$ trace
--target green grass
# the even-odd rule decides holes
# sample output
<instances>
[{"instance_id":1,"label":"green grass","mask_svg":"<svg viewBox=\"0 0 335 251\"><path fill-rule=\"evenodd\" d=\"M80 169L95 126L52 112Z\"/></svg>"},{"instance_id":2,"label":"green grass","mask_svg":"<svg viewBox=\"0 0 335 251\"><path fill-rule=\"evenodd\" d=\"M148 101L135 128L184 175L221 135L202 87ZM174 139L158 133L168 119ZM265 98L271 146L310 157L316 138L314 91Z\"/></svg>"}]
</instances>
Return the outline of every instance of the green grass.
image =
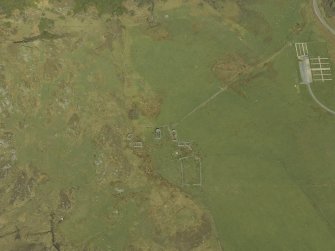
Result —
<instances>
[{"instance_id":1,"label":"green grass","mask_svg":"<svg viewBox=\"0 0 335 251\"><path fill-rule=\"evenodd\" d=\"M305 21L297 13L304 1L239 1L243 9L238 21L248 32L242 35L232 30L221 16L191 15L187 4L180 8L155 13L157 20L169 34L168 40L153 40L147 25L125 28L126 36L131 36L133 65L126 70L134 70L162 99L161 114L152 123L158 126L180 122L176 127L179 139L193 142L194 153L201 156L203 171L203 188L181 187L180 163L174 153L178 150L164 127L161 141L152 140L152 129L145 131L145 148L152 156L154 166L159 173L173 184L181 188L210 211L215 221L218 236L225 251L266 251L270 250L335 251L335 201L334 197L335 157L333 153L335 138L333 131L334 117L321 110L312 100L304 86L300 86L300 93L293 85L300 83L294 47L287 47L268 66L238 83L186 118L187 114L226 84L219 81L211 69L216 60L228 54L238 54L249 66L268 58L289 42L318 40L310 25L300 33L292 34L292 27ZM99 51L102 31L98 30L85 37L83 44L75 49L56 54L65 66L49 80L34 83L31 93L39 95L41 104L35 106L25 95L24 78L16 72L18 68L15 63L6 65L14 102L21 102L29 107L7 119L6 126L15 129L18 166L24 169L30 162L48 176L50 181L34 188L35 199L25 205L26 213L42 213L46 223L41 230L48 229L50 211L59 211L59 190L74 189L73 209L64 215L66 219L56 228L74 250L82 250L84 246L106 250L124 250L132 240L148 239L160 242L155 221L147 214L154 209L148 200L152 185L143 177L125 181L125 197L117 197L113 188L114 170L117 166L128 167L126 161L127 155L120 150L122 144L101 149L93 142L103 125L109 125L125 135L131 125L125 123L126 101L121 97L124 90L118 59L110 50ZM123 10L120 1L76 0L76 11L84 10L94 4L100 13L111 12L119 15ZM100 185L101 170L94 165L94 155L102 152L109 157L121 157L117 162L111 161L106 169L109 182ZM321 100L331 105L334 89L331 83L312 86ZM69 119L74 112L80 113L81 137L70 137L67 132ZM30 1L1 1L0 6L7 12L29 5ZM194 183L197 179L196 165L190 161L185 173L187 182ZM34 62L35 69L42 69L48 54L41 48L38 62ZM56 102L59 97L66 97L71 105L68 111L63 111ZM181 221L194 218L193 211L186 210L177 219ZM41 18L40 30L52 29L53 23ZM309 50L326 55L328 51L314 43ZM17 127L22 120L28 126L23 129ZM29 54L27 48L21 47L21 51ZM139 124L149 122L141 117ZM115 138L109 134L99 138ZM51 42L43 48L53 48ZM132 180L141 184L126 184Z\"/></svg>"},{"instance_id":2,"label":"green grass","mask_svg":"<svg viewBox=\"0 0 335 251\"><path fill-rule=\"evenodd\" d=\"M312 250L335 250L335 216L334 212L335 202L333 196L335 172L333 168L335 161L332 151L334 147L333 121L335 117L318 110L304 87L299 94L294 87L299 81L294 47L289 47L273 62L272 70L259 75L242 87L247 97L242 97L229 90L223 93L214 100L183 121L177 128L179 137L197 142L203 159L204 185L202 190L186 189L211 210L218 230L219 237L225 250ZM254 34L247 34L245 44L218 19L195 17L189 16L186 9L168 12L170 19L164 23L171 34L171 40L157 42L141 34L141 30L134 31L133 57L137 69L153 88L164 97L161 113L156 121L157 125L176 122L195 107L215 92L220 84L214 77L210 70L212 62L226 51L247 53L246 57L266 58L287 42L303 40L307 38L316 39L309 27L300 34L290 34L290 29L302 19L296 13L302 1L281 3L263 2L259 1L249 8L266 13L263 17L270 25L273 39L270 43L260 37L252 42ZM173 150L164 144L156 147L152 154L159 172L178 186L178 167L175 162L165 157ZM194 35L190 30L193 22L203 22L206 28Z\"/></svg>"},{"instance_id":3,"label":"green grass","mask_svg":"<svg viewBox=\"0 0 335 251\"><path fill-rule=\"evenodd\" d=\"M231 242L232 250L243 250L248 246L250 250L290 250L330 250L334 247L333 232L328 227L327 221L321 217L323 209L318 203L305 189L307 187L312 190L323 184L329 184L335 173L328 167L328 163L333 163L334 159L330 156L325 158L324 149L334 140L325 138L319 139L319 130L326 134L322 125L327 120L327 116L320 119L310 107L310 99L303 104L297 95L293 94L292 81L284 77L285 82L281 80L272 82L264 79L259 79L251 84L247 91L254 100L244 100L234 101L234 95L230 93L225 94L186 122L181 127L189 137L199 142L206 156L203 162L204 167L205 201L215 213L215 219L224 242ZM197 127L193 126L200 118L205 118L206 124L197 123ZM328 202L333 201L332 197L327 197ZM286 68L284 72L289 72L290 68ZM209 131L218 133L208 134Z\"/></svg>"},{"instance_id":4,"label":"green grass","mask_svg":"<svg viewBox=\"0 0 335 251\"><path fill-rule=\"evenodd\" d=\"M38 212L48 221L48 216L43 215L48 211L59 211L59 190L75 189L75 198L72 202L71 216L66 212L60 212L67 218L62 225L57 226L57 231L67 237L72 246L73 250L82 250L85 244L103 250L121 250L127 246L129 240L133 235L144 236L150 232L150 228L139 228L152 224L144 215L140 215L136 199L120 203L120 199L116 199L113 188L110 184L100 185L97 181L96 165L94 166L94 155L102 151L93 141L96 131L100 127L113 121L108 115L101 119L102 114L94 111L100 105L90 98L95 95L99 101L104 102L104 110L113 106L113 112L118 113L117 123L122 123L120 116L123 111L116 105L109 103L111 94L119 93L122 86L117 74L115 63L112 59L111 52L107 50L100 56L92 57L91 51L87 50L87 44L70 53L65 50L63 54L59 53L55 61L59 59L66 61L69 68L64 68L52 78L41 83L35 83L34 92L39 93L41 104L40 109L35 109L34 115L28 112L24 114L18 112L6 121L11 128L16 128L20 121L24 120L29 126L23 130L18 129L15 137L18 160L18 165L24 167L31 162L40 172L47 175L49 181L37 188L35 199L45 206ZM77 137L71 137L68 132L68 126L69 114L57 106L56 98L66 97L72 107L77 105L81 107L82 111L76 111L80 115L81 135ZM19 74L11 74L10 76L17 89L22 88ZM45 61L44 52L50 48L42 47L40 53L40 61L36 64L43 67ZM35 205L26 203L25 209L28 213L34 210ZM82 71L72 71L71 66L82 64ZM99 42L90 37L88 43L100 46ZM55 113L51 116L47 115L49 106ZM139 227L133 226L139 218L144 220L139 222ZM8 72L16 70L9 63ZM68 89L64 91L64 83L68 83ZM112 214L118 209L118 215ZM48 121L48 117L52 117L52 121ZM127 192L134 192L127 188Z\"/></svg>"},{"instance_id":5,"label":"green grass","mask_svg":"<svg viewBox=\"0 0 335 251\"><path fill-rule=\"evenodd\" d=\"M166 21L167 28L171 33L172 39L155 43L148 37L140 34L143 30L134 31L134 36L136 36L136 43L133 49L135 54L134 61L139 71L157 93L164 97L164 105L158 122L162 124L175 122L180 119L197 104L217 91L220 84L211 71L211 68L217 58L222 56L226 53L239 50L245 51L242 42L236 39L234 36L222 22L210 17L201 19L181 18L184 14L185 10L179 12L169 14L171 20ZM202 24L203 29L197 34L191 32L193 22ZM216 32L218 29L222 32Z\"/></svg>"}]
</instances>

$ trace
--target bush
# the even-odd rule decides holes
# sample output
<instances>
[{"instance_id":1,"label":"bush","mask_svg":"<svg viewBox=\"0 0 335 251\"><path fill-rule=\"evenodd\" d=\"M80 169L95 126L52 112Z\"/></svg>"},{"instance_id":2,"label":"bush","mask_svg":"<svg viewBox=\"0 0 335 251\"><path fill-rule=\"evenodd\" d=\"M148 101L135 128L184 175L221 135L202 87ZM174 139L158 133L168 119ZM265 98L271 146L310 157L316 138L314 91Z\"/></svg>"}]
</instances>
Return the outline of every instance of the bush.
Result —
<instances>
[{"instance_id":1,"label":"bush","mask_svg":"<svg viewBox=\"0 0 335 251\"><path fill-rule=\"evenodd\" d=\"M54 20L53 20L46 18L42 17L40 20L39 24L39 28L40 32L41 32L52 29L54 26Z\"/></svg>"},{"instance_id":2,"label":"bush","mask_svg":"<svg viewBox=\"0 0 335 251\"><path fill-rule=\"evenodd\" d=\"M123 7L122 2L124 0L75 0L75 4L74 9L75 12L85 11L89 6L95 6L100 14L107 13L111 13L117 15L121 15L127 10Z\"/></svg>"}]
</instances>

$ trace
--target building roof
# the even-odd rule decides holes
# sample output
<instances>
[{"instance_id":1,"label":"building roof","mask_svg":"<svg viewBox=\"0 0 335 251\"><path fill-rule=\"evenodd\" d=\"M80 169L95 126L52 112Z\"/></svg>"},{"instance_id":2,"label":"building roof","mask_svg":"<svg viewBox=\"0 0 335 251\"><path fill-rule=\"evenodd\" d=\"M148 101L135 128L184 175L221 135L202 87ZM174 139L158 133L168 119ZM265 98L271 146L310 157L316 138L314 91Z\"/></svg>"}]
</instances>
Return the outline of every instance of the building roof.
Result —
<instances>
[{"instance_id":1,"label":"building roof","mask_svg":"<svg viewBox=\"0 0 335 251\"><path fill-rule=\"evenodd\" d=\"M299 59L299 68L301 77L303 84L311 84L313 80L312 77L312 73L310 63L308 56L304 56Z\"/></svg>"}]
</instances>

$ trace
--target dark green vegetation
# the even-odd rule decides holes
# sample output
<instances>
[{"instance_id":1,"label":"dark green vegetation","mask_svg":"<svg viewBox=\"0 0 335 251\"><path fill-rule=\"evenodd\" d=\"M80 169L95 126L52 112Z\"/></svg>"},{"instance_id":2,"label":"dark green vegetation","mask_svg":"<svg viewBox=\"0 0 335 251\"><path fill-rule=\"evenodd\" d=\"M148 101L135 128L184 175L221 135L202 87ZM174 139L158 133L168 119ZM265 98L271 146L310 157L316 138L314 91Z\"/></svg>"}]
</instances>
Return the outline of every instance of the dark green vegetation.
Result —
<instances>
[{"instance_id":1,"label":"dark green vegetation","mask_svg":"<svg viewBox=\"0 0 335 251\"><path fill-rule=\"evenodd\" d=\"M12 11L16 9L21 10L25 9L27 7L33 6L35 2L34 0L1 0L0 3L0 11L8 15L9 15L13 12Z\"/></svg>"},{"instance_id":2,"label":"dark green vegetation","mask_svg":"<svg viewBox=\"0 0 335 251\"><path fill-rule=\"evenodd\" d=\"M123 0L74 0L71 4L75 13L86 11L90 7L95 7L100 14L107 14L105 13L116 15L121 15L127 11L123 4ZM13 10L17 9L22 10L28 7L31 7L35 5L37 1L31 0L14 0L16 1L8 0L0 0L0 11L7 15L11 15ZM151 0L138 0L137 3L140 6L142 6L152 2ZM68 2L65 0L49 0L49 2L54 3L61 3Z\"/></svg>"},{"instance_id":3,"label":"dark green vegetation","mask_svg":"<svg viewBox=\"0 0 335 251\"><path fill-rule=\"evenodd\" d=\"M123 14L126 10L124 6L122 4L123 0L75 0L74 11L76 12L83 11L87 10L88 7L92 7L92 6L96 7L96 8L100 14L107 13L112 13L118 15L119 15Z\"/></svg>"},{"instance_id":4,"label":"dark green vegetation","mask_svg":"<svg viewBox=\"0 0 335 251\"><path fill-rule=\"evenodd\" d=\"M99 13L100 14L105 14L107 13L119 16L120 15L121 15L126 13L131 14L134 12L129 12L125 6L123 5L124 0L74 0L74 12L78 12L85 11L90 7L95 7ZM147 7L153 9L154 1L152 0L136 0L134 1L138 7L143 7L148 5L151 7Z\"/></svg>"},{"instance_id":5,"label":"dark green vegetation","mask_svg":"<svg viewBox=\"0 0 335 251\"><path fill-rule=\"evenodd\" d=\"M54 26L54 20L43 17L41 17L39 24L39 31L41 32L52 29Z\"/></svg>"},{"instance_id":6,"label":"dark green vegetation","mask_svg":"<svg viewBox=\"0 0 335 251\"><path fill-rule=\"evenodd\" d=\"M335 1L333 0L322 0L322 4L326 14L328 17L333 16L335 15Z\"/></svg>"}]
</instances>

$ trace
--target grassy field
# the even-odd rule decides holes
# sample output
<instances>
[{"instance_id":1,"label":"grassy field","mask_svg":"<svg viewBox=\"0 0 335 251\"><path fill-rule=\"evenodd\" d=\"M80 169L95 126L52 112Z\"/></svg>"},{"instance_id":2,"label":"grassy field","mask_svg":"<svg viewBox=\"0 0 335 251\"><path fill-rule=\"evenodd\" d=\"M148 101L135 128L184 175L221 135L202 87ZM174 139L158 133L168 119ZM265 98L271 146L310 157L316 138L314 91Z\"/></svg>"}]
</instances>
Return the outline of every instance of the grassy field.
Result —
<instances>
[{"instance_id":1,"label":"grassy field","mask_svg":"<svg viewBox=\"0 0 335 251\"><path fill-rule=\"evenodd\" d=\"M0 8L9 15L0 20L1 45L0 86L0 250L38 250L42 249L115 251L122 250L186 251L220 250L220 246L226 251L335 250L334 148L333 117L316 104L301 81L293 42L309 42L312 56L329 56L333 60L335 48L312 15L310 4L303 0L211 1L109 1L86 0L70 1L49 1L0 1ZM333 82L312 84L312 88L322 102L335 110ZM155 127L161 128L162 139L154 139ZM26 10L9 17L16 8ZM178 141L186 141L191 145L178 146ZM176 132L177 141L173 141L173 128ZM144 147L134 148L135 142Z\"/></svg>"},{"instance_id":2,"label":"grassy field","mask_svg":"<svg viewBox=\"0 0 335 251\"><path fill-rule=\"evenodd\" d=\"M335 171L332 167L335 160L333 153L334 139L332 131L334 117L321 110L314 102L303 87L297 89L293 86L300 82L296 61L294 47L286 47L260 74L250 74L184 120L176 127L180 138L195 141L203 161L203 188L184 188L210 210L214 218L220 240L225 250L333 250L335 246L334 232L335 222L334 212L335 200L331 194L334 188ZM172 125L226 84L216 78L211 69L216 60L228 53L241 54L246 64L268 58L287 42L318 40L318 34L313 33L313 25L297 14L304 1L258 1L240 8L242 20L238 19L238 24L245 28L247 33L243 36L237 31L231 30L231 25L221 16L213 18L192 15L192 7L185 6L180 9L167 11L158 14L162 27L170 33L168 39L158 41L147 35L140 35L143 29L134 28L133 58L136 68L155 90L164 97L163 105L159 116L156 121L157 126L165 124ZM180 175L178 163L170 157L161 157L170 155L174 150L169 143L165 143L152 150L158 170L173 183L180 186ZM257 27L254 31L242 19L246 10L249 25ZM295 28L298 23L305 25L301 32L295 32ZM269 34L257 33L258 25ZM195 33L191 28L197 25L201 27Z\"/></svg>"},{"instance_id":3,"label":"grassy field","mask_svg":"<svg viewBox=\"0 0 335 251\"><path fill-rule=\"evenodd\" d=\"M137 24L136 16L124 16L120 18L106 10L110 14L104 14L90 7L87 11L69 15L76 6L68 7L68 1L39 1L34 8L29 8L22 12L15 12L15 17L4 17L0 21L1 44L0 49L3 61L0 67L0 250L26 250L33 251L50 249L75 251L90 250L188 250L196 248L203 250L217 250L218 245L212 230L214 226L208 211L181 190L164 179L154 171L146 142L143 149L133 149L132 144L134 140L144 141L142 125L149 124L159 111L159 105L162 97L155 93L135 70L130 61L130 43L133 39L128 31L131 22ZM150 16L147 6L135 6L136 10ZM110 1L94 1L98 3L109 5ZM131 141L127 140L129 134L135 135Z\"/></svg>"}]
</instances>

